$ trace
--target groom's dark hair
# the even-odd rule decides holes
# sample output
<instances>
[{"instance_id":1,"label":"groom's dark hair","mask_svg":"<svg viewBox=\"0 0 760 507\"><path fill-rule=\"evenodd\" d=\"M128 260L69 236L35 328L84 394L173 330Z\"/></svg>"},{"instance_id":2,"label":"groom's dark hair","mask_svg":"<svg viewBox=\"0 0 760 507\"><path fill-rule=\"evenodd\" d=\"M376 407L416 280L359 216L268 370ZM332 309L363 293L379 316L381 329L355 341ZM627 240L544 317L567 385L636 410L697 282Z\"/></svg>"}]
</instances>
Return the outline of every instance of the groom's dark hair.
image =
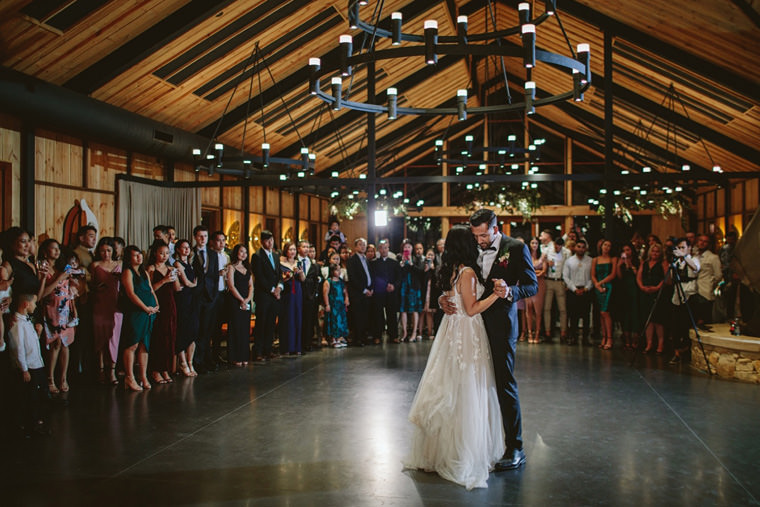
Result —
<instances>
[{"instance_id":1,"label":"groom's dark hair","mask_svg":"<svg viewBox=\"0 0 760 507\"><path fill-rule=\"evenodd\" d=\"M473 213L470 218L469 222L472 227L476 227L480 225L485 223L489 228L497 226L497 217L495 213L490 209L482 208Z\"/></svg>"}]
</instances>

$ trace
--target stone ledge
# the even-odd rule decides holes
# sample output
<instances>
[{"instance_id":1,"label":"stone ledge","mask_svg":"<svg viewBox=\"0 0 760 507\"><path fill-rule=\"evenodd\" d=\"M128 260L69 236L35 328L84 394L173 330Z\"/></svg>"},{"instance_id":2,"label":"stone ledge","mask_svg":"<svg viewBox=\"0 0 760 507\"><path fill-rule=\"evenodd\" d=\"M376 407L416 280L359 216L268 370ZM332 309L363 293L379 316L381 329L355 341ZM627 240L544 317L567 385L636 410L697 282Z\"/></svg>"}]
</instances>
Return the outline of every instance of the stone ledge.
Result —
<instances>
[{"instance_id":1,"label":"stone ledge","mask_svg":"<svg viewBox=\"0 0 760 507\"><path fill-rule=\"evenodd\" d=\"M745 336L731 336L728 324L718 324L712 326L712 332L700 332L700 337L712 371L716 372L719 378L728 379L760 384L760 338ZM691 365L706 373L707 369L703 355L693 330L689 330L692 342L691 351Z\"/></svg>"}]
</instances>

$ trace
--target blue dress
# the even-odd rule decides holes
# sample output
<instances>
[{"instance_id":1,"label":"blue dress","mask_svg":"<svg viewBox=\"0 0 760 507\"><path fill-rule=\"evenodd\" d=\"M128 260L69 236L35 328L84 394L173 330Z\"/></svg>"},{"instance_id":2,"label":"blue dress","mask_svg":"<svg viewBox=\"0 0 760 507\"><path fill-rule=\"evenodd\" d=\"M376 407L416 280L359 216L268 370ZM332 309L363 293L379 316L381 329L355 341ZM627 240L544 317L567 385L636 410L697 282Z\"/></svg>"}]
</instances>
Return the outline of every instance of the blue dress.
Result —
<instances>
[{"instance_id":1,"label":"blue dress","mask_svg":"<svg viewBox=\"0 0 760 507\"><path fill-rule=\"evenodd\" d=\"M121 344L122 348L127 348L137 344L141 343L145 346L146 350L150 350L150 339L156 314L149 315L139 308L127 298L123 298L128 300L124 313L121 337ZM147 306L150 307L156 306L157 302L153 294L149 280L147 276L141 276L131 268L129 268L132 278L135 295Z\"/></svg>"},{"instance_id":2,"label":"blue dress","mask_svg":"<svg viewBox=\"0 0 760 507\"><path fill-rule=\"evenodd\" d=\"M399 312L405 313L409 312L414 313L418 313L423 311L423 300L421 290L420 272L413 261L403 261L401 266L400 287L400 303Z\"/></svg>"},{"instance_id":3,"label":"blue dress","mask_svg":"<svg viewBox=\"0 0 760 507\"><path fill-rule=\"evenodd\" d=\"M284 284L284 288L282 292L282 309L279 321L280 354L294 354L302 352L302 331L303 301L302 282L294 275L292 270L288 266L281 265L281 271L285 277L292 275Z\"/></svg>"},{"instance_id":4,"label":"blue dress","mask_svg":"<svg viewBox=\"0 0 760 507\"><path fill-rule=\"evenodd\" d=\"M613 285L611 281L601 285L607 290L604 292L595 291L600 310L600 311L605 312L609 311L609 304ZM597 263L595 273L597 281L604 279L611 273L612 263Z\"/></svg>"},{"instance_id":5,"label":"blue dress","mask_svg":"<svg viewBox=\"0 0 760 507\"><path fill-rule=\"evenodd\" d=\"M325 315L325 331L327 336L331 338L338 338L348 336L347 316L344 297L344 289L345 285L343 280L334 281L330 279L325 283L329 283L330 287L328 298L330 306L330 312Z\"/></svg>"}]
</instances>

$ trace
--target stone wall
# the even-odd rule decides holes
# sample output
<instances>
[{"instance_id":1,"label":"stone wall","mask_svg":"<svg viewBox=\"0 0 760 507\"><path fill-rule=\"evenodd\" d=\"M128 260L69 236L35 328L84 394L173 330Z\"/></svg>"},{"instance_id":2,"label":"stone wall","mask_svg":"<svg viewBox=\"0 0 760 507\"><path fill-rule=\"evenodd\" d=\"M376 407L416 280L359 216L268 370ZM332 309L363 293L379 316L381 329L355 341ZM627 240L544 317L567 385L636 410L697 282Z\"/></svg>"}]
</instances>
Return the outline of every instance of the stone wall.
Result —
<instances>
[{"instance_id":1,"label":"stone wall","mask_svg":"<svg viewBox=\"0 0 760 507\"><path fill-rule=\"evenodd\" d=\"M760 384L760 338L745 336L733 336L729 333L728 324L720 325L714 325L711 332L700 333L701 340L712 372L717 373L718 377ZM690 335L692 340L691 353L691 365L701 371L707 371L703 354L693 330L691 330Z\"/></svg>"}]
</instances>

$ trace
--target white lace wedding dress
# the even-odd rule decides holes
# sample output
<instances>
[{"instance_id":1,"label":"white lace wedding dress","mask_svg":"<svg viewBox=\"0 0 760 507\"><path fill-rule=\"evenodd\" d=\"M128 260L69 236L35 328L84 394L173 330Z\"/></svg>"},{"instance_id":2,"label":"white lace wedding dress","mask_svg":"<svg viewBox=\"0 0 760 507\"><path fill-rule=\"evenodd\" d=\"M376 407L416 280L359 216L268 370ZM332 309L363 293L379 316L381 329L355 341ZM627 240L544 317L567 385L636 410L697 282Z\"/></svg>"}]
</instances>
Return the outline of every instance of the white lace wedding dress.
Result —
<instances>
[{"instance_id":1,"label":"white lace wedding dress","mask_svg":"<svg viewBox=\"0 0 760 507\"><path fill-rule=\"evenodd\" d=\"M463 309L462 296L454 289L453 301L457 306L457 314L444 316L432 347L428 361L410 410L409 419L415 425L411 453L403 462L406 468L437 472L441 477L469 488L487 487L486 482L495 462L505 453L505 438L495 384L490 347L481 315L468 316ZM478 298L483 293L483 287L478 284L477 292Z\"/></svg>"}]
</instances>

